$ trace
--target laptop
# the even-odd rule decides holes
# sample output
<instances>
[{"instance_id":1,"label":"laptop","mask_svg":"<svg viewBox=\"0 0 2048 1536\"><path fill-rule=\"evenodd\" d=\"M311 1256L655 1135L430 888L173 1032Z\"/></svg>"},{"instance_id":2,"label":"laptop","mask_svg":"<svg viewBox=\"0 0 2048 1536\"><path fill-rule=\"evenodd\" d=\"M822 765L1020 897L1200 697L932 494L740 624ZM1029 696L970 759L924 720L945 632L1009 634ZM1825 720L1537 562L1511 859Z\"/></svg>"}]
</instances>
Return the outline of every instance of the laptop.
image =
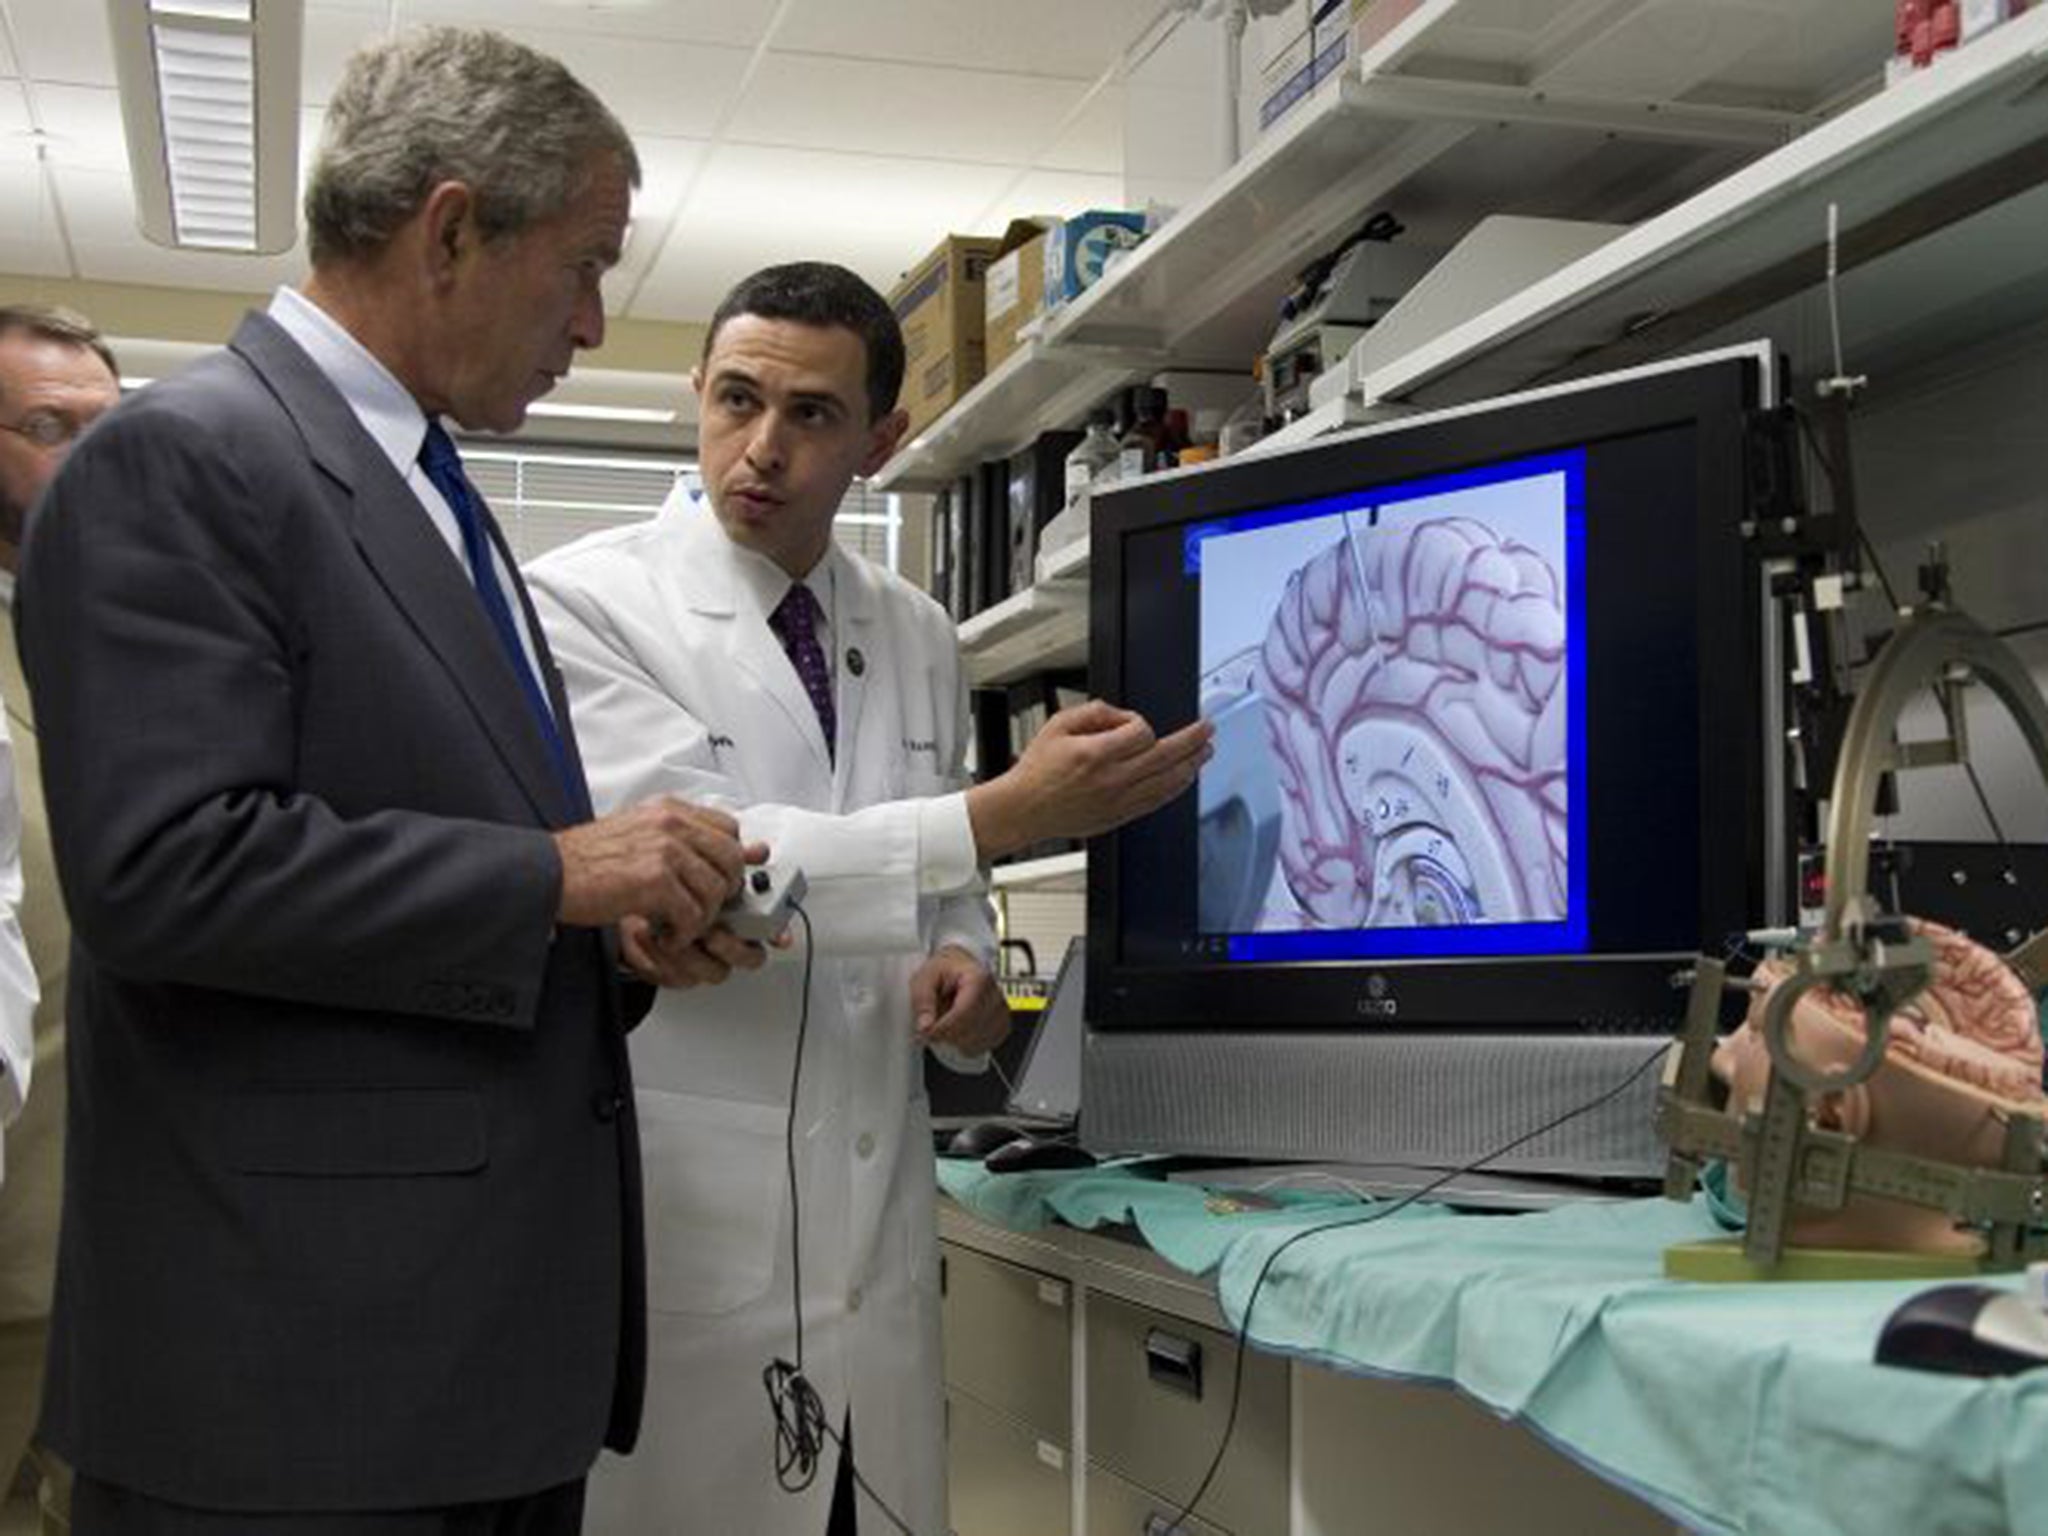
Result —
<instances>
[{"instance_id":1,"label":"laptop","mask_svg":"<svg viewBox=\"0 0 2048 1536\"><path fill-rule=\"evenodd\" d=\"M1046 1007L1035 1016L1036 1022L1018 1029L1025 1036L1015 1070L1008 1069L1008 1050L997 1054L992 1076L998 1074L1006 1095L997 1114L942 1114L936 1105L933 1122L938 1147L943 1150L955 1132L969 1125L994 1122L1037 1137L1066 1135L1074 1129L1079 1117L1084 1014L1085 943L1078 935L1070 941L1054 979Z\"/></svg>"},{"instance_id":2,"label":"laptop","mask_svg":"<svg viewBox=\"0 0 2048 1536\"><path fill-rule=\"evenodd\" d=\"M1021 1072L1015 1077L1007 1105L1008 1113L1033 1130L1072 1131L1080 1114L1084 1011L1085 943L1079 935L1070 940L1055 979L1046 1009L1029 1042Z\"/></svg>"}]
</instances>

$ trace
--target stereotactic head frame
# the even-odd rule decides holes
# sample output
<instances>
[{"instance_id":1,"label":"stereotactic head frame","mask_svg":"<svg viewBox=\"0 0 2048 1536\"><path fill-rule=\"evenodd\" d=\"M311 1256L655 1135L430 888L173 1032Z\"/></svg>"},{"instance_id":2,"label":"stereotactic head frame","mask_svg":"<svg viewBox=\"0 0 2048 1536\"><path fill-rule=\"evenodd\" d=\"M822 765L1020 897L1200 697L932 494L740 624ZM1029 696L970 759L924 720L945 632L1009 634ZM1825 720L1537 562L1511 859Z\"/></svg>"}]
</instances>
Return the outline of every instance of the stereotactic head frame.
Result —
<instances>
[{"instance_id":1,"label":"stereotactic head frame","mask_svg":"<svg viewBox=\"0 0 2048 1536\"><path fill-rule=\"evenodd\" d=\"M1766 1273L1782 1259L1787 1222L1795 1208L1834 1212L1857 1194L1926 1206L1989 1233L1985 1268L2011 1268L2048 1253L2048 1179L2043 1176L2041 1115L2018 1107L2006 1114L2002 1167L1989 1168L1873 1147L1853 1134L1814 1126L1810 1111L1819 1096L1854 1090L1884 1063L1892 1017L1924 992L1933 974L1934 950L1903 918L1885 914L1867 889L1870 832L1881 779L1889 771L1966 761L1963 691L1972 681L1985 683L2013 715L2042 775L2048 782L2048 708L2022 662L2006 645L1965 615L1937 605L1909 613L1872 665L1851 711L1832 789L1826 851L1826 902L1821 930L1797 940L1785 954L1791 970L1770 992L1761 1024L1772 1067L1761 1113L1715 1107L1710 1090L1711 1063L1723 988L1758 989L1758 982L1729 981L1724 962L1702 956L1695 968L1684 1032L1668 1064L1658 1107L1658 1129L1672 1151L1664 1192L1688 1199L1703 1158L1727 1158L1737 1165L1750 1210L1743 1257ZM1790 1024L1802 997L1820 987L1854 999L1863 1012L1863 1041L1853 1059L1832 1070L1800 1057ZM1950 733L1938 741L1902 743L1895 736L1902 711L1931 687L1942 700ZM2048 980L2048 928L2002 957L2031 990Z\"/></svg>"}]
</instances>

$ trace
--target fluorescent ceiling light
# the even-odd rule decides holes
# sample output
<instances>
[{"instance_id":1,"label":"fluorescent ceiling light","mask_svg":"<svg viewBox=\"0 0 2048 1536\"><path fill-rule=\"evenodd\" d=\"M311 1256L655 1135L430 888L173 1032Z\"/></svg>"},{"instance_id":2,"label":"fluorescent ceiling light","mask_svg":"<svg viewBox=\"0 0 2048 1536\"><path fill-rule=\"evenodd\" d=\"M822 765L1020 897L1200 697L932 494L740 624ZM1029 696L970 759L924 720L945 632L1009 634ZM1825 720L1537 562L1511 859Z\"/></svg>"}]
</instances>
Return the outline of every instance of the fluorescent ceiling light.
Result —
<instances>
[{"instance_id":1,"label":"fluorescent ceiling light","mask_svg":"<svg viewBox=\"0 0 2048 1536\"><path fill-rule=\"evenodd\" d=\"M676 410L642 407L612 406L540 401L528 406L529 415L589 420L666 424L676 422Z\"/></svg>"},{"instance_id":2,"label":"fluorescent ceiling light","mask_svg":"<svg viewBox=\"0 0 2048 1536\"><path fill-rule=\"evenodd\" d=\"M297 239L298 143L303 0L107 0L129 156L142 233L162 246L274 254L289 249Z\"/></svg>"},{"instance_id":3,"label":"fluorescent ceiling light","mask_svg":"<svg viewBox=\"0 0 2048 1536\"><path fill-rule=\"evenodd\" d=\"M122 391L131 393L152 384L155 380L149 377L124 375L119 377L118 384Z\"/></svg>"}]
</instances>

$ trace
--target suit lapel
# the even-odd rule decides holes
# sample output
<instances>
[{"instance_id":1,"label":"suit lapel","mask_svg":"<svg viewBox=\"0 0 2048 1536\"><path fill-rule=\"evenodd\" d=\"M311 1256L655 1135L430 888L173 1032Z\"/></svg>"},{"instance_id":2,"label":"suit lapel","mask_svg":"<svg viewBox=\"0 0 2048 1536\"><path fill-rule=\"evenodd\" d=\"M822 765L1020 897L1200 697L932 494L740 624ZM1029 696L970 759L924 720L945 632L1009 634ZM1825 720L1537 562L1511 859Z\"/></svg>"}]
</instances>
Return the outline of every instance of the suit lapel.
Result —
<instances>
[{"instance_id":1,"label":"suit lapel","mask_svg":"<svg viewBox=\"0 0 2048 1536\"><path fill-rule=\"evenodd\" d=\"M564 790L519 682L465 572L434 531L425 510L325 376L283 330L265 316L255 313L246 318L230 345L247 360L297 422L316 464L348 494L353 536L373 573L447 673L544 825L559 826L569 819ZM568 720L549 664L544 667L559 722ZM541 634L517 577L513 581L539 648Z\"/></svg>"}]
</instances>

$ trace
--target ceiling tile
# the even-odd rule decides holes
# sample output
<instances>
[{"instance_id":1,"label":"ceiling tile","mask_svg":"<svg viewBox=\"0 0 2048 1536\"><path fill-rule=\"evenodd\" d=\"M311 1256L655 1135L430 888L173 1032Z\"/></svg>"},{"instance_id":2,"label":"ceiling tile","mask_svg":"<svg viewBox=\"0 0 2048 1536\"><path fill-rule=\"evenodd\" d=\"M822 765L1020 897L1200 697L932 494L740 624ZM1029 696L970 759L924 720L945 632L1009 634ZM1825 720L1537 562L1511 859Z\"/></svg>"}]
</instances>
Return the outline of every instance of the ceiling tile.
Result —
<instances>
[{"instance_id":1,"label":"ceiling tile","mask_svg":"<svg viewBox=\"0 0 2048 1536\"><path fill-rule=\"evenodd\" d=\"M30 135L30 120L23 91L19 85L10 82L0 85L0 163L34 163L36 145Z\"/></svg>"},{"instance_id":2,"label":"ceiling tile","mask_svg":"<svg viewBox=\"0 0 2048 1536\"><path fill-rule=\"evenodd\" d=\"M868 156L728 145L714 153L654 267L627 311L637 317L703 320L730 284L763 264L806 258L839 260L885 290L946 233L960 231L1011 179L1004 169L934 161L908 162Z\"/></svg>"},{"instance_id":3,"label":"ceiling tile","mask_svg":"<svg viewBox=\"0 0 2048 1536\"><path fill-rule=\"evenodd\" d=\"M728 107L752 55L747 49L654 39L636 39L600 34L522 30L519 39L563 61L614 113L631 133L684 138L708 137Z\"/></svg>"},{"instance_id":4,"label":"ceiling tile","mask_svg":"<svg viewBox=\"0 0 2048 1536\"><path fill-rule=\"evenodd\" d=\"M128 172L128 158L118 92L105 88L48 85L35 88L35 105L48 138L48 152L53 163L62 166Z\"/></svg>"},{"instance_id":5,"label":"ceiling tile","mask_svg":"<svg viewBox=\"0 0 2048 1536\"><path fill-rule=\"evenodd\" d=\"M74 244L85 243L104 245L132 242L150 249L140 232L131 182L126 169L86 168L59 164L52 167L52 175L64 215L65 223Z\"/></svg>"},{"instance_id":6,"label":"ceiling tile","mask_svg":"<svg viewBox=\"0 0 2048 1536\"><path fill-rule=\"evenodd\" d=\"M1093 209L1115 209L1123 206L1123 182L1121 177L1043 170L1028 173L1002 195L999 203L982 210L979 220L988 227L999 227L1012 218L1043 213L1067 217Z\"/></svg>"},{"instance_id":7,"label":"ceiling tile","mask_svg":"<svg viewBox=\"0 0 2048 1536\"><path fill-rule=\"evenodd\" d=\"M70 275L63 243L47 202L41 169L31 162L0 162L0 205L15 211L0 234L0 270L12 274L65 277Z\"/></svg>"},{"instance_id":8,"label":"ceiling tile","mask_svg":"<svg viewBox=\"0 0 2048 1536\"><path fill-rule=\"evenodd\" d=\"M1037 164L1055 169L1121 176L1124 167L1125 115L1125 93L1120 84L1105 86L1089 98L1079 114L1037 159Z\"/></svg>"},{"instance_id":9,"label":"ceiling tile","mask_svg":"<svg viewBox=\"0 0 2048 1536\"><path fill-rule=\"evenodd\" d=\"M926 245L955 230L1004 184L1008 174L999 167L727 144L709 160L682 215L686 224L815 232L819 236L876 230L922 237Z\"/></svg>"},{"instance_id":10,"label":"ceiling tile","mask_svg":"<svg viewBox=\"0 0 2048 1536\"><path fill-rule=\"evenodd\" d=\"M4 33L0 33L0 77L12 78L18 71L16 61Z\"/></svg>"},{"instance_id":11,"label":"ceiling tile","mask_svg":"<svg viewBox=\"0 0 2048 1536\"><path fill-rule=\"evenodd\" d=\"M525 40L532 29L572 29L581 34L648 38L750 47L759 41L776 9L777 0L396 0L400 27L426 23L484 24Z\"/></svg>"},{"instance_id":12,"label":"ceiling tile","mask_svg":"<svg viewBox=\"0 0 2048 1536\"><path fill-rule=\"evenodd\" d=\"M43 0L39 3L13 5L10 10L21 72L38 81L112 87L117 83L105 5Z\"/></svg>"},{"instance_id":13,"label":"ceiling tile","mask_svg":"<svg viewBox=\"0 0 2048 1536\"><path fill-rule=\"evenodd\" d=\"M676 211L707 148L701 141L641 138L635 142L642 166L642 184L633 199L633 216L621 262L605 279L604 291L608 313L623 313L628 298L655 260Z\"/></svg>"},{"instance_id":14,"label":"ceiling tile","mask_svg":"<svg viewBox=\"0 0 2048 1536\"><path fill-rule=\"evenodd\" d=\"M1087 87L1077 82L1044 77L771 52L726 132L729 141L1014 165L1028 162L1049 146L1056 128L1081 101Z\"/></svg>"},{"instance_id":15,"label":"ceiling tile","mask_svg":"<svg viewBox=\"0 0 2048 1536\"><path fill-rule=\"evenodd\" d=\"M550 30L527 26L509 26L501 20L495 24L524 43L561 60L610 107L632 133L695 138L708 135L727 106L752 55L749 49L607 33L597 30ZM356 12L309 13L306 40L304 100L309 105L325 105L350 58L359 48L384 36L382 18ZM527 6L559 22L566 13L558 6ZM406 5L402 17L421 7Z\"/></svg>"},{"instance_id":16,"label":"ceiling tile","mask_svg":"<svg viewBox=\"0 0 2048 1536\"><path fill-rule=\"evenodd\" d=\"M1036 0L1027 6L1012 0L891 0L888 5L842 0L793 0L790 14L774 40L776 48L875 59L891 59L1095 80L1114 62L1160 9L1159 0Z\"/></svg>"},{"instance_id":17,"label":"ceiling tile","mask_svg":"<svg viewBox=\"0 0 2048 1536\"><path fill-rule=\"evenodd\" d=\"M370 9L341 6L316 6L309 8L305 16L302 63L302 104L316 107L325 105L349 60L361 48L386 36L387 8L381 3Z\"/></svg>"},{"instance_id":18,"label":"ceiling tile","mask_svg":"<svg viewBox=\"0 0 2048 1536\"><path fill-rule=\"evenodd\" d=\"M625 312L635 319L706 322L728 290L746 275L768 265L789 261L827 259L848 267L885 294L895 285L904 269L930 249L934 240L910 240L876 229L826 240L794 229L770 231L708 226L674 237Z\"/></svg>"}]
</instances>

